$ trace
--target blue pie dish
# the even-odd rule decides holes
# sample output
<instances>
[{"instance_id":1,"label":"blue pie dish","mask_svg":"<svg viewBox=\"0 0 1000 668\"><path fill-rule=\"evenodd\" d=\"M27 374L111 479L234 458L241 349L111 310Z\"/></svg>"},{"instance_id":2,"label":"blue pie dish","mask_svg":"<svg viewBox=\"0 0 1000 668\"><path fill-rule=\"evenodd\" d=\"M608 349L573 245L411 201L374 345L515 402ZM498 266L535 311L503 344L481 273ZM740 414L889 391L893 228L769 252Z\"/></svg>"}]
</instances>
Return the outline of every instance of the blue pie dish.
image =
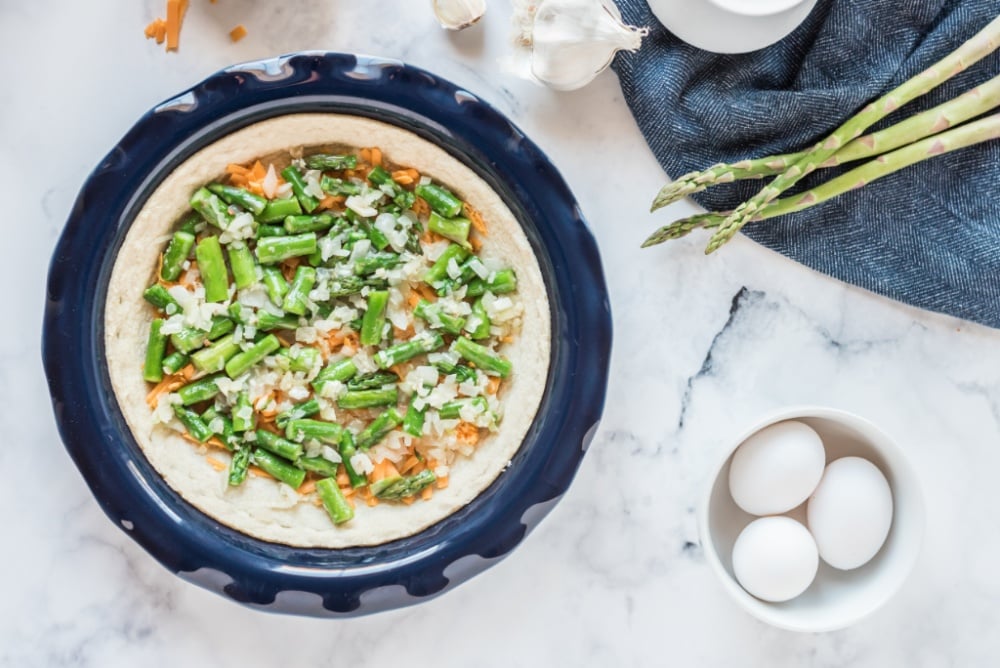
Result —
<instances>
[{"instance_id":1,"label":"blue pie dish","mask_svg":"<svg viewBox=\"0 0 1000 668\"><path fill-rule=\"evenodd\" d=\"M144 115L94 170L82 188L55 251L49 271L43 341L44 363L61 438L105 513L166 568L182 578L248 606L278 612L325 617L355 616L413 604L446 592L509 554L565 493L596 430L605 396L612 333L609 303L597 247L565 182L537 146L506 118L476 96L432 74L397 61L335 53L302 53L235 66L216 74ZM130 223L152 191L179 163L218 138L264 118L307 111L347 112L398 125L440 145L479 174L500 194L523 226L539 261L552 305L552 350L546 388L538 414L509 468L467 506L416 535L377 546L334 550L296 548L252 538L221 524L184 501L154 470L131 435L112 391L105 361L103 311L112 264Z\"/></svg>"}]
</instances>

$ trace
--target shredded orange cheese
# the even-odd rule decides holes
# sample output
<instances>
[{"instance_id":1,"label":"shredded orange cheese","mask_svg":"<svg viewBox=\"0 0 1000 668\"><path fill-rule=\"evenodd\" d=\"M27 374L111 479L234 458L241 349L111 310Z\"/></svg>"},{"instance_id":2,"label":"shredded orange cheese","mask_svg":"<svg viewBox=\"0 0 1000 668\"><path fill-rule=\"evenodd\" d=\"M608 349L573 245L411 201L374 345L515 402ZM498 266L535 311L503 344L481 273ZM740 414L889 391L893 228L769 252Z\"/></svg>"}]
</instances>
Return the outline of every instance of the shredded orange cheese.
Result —
<instances>
[{"instance_id":1,"label":"shredded orange cheese","mask_svg":"<svg viewBox=\"0 0 1000 668\"><path fill-rule=\"evenodd\" d=\"M241 24L234 27L229 33L230 38L232 42L237 42L243 39L247 34L247 29Z\"/></svg>"},{"instance_id":2,"label":"shredded orange cheese","mask_svg":"<svg viewBox=\"0 0 1000 668\"><path fill-rule=\"evenodd\" d=\"M482 214L468 203L464 203L463 209L466 216L478 233L484 236L488 236L488 230L485 221L482 216Z\"/></svg>"},{"instance_id":3,"label":"shredded orange cheese","mask_svg":"<svg viewBox=\"0 0 1000 668\"><path fill-rule=\"evenodd\" d=\"M214 470L218 471L222 471L227 469L227 465L215 458L210 456L206 456L205 460Z\"/></svg>"}]
</instances>

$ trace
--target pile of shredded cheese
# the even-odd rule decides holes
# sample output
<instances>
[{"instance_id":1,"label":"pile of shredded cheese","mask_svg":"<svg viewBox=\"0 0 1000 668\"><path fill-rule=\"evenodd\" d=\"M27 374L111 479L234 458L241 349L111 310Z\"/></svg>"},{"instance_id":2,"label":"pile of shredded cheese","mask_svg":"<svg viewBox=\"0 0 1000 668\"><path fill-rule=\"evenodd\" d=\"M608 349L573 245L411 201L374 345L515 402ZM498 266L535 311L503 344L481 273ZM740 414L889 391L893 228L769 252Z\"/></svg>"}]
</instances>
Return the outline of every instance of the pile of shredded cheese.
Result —
<instances>
[{"instance_id":1,"label":"pile of shredded cheese","mask_svg":"<svg viewBox=\"0 0 1000 668\"><path fill-rule=\"evenodd\" d=\"M180 32L189 2L188 0L167 0L166 13L166 19L156 18L145 27L144 33L147 39L155 39L157 44L162 44L166 42L166 51L176 51L179 47ZM238 42L247 35L247 29L241 24L236 26L228 33L232 42ZM210 0L213 4L217 0Z\"/></svg>"}]
</instances>

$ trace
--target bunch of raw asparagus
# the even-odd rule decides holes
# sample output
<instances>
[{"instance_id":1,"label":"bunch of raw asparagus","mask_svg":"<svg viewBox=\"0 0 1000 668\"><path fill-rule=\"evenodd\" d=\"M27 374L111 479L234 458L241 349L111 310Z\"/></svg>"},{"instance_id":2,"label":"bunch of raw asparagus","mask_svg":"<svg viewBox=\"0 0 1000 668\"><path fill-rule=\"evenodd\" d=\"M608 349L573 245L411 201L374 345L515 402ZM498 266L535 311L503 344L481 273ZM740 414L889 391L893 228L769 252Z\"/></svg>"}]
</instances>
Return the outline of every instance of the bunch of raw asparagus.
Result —
<instances>
[{"instance_id":1,"label":"bunch of raw asparagus","mask_svg":"<svg viewBox=\"0 0 1000 668\"><path fill-rule=\"evenodd\" d=\"M758 193L732 211L703 213L676 221L657 230L642 245L646 247L682 237L699 227L715 230L705 251L710 254L727 242L746 224L805 209L876 180L915 163L952 151L1000 137L1000 112L984 115L1000 106L1000 74L956 98L885 129L862 136L867 129L903 105L923 95L996 50L1000 45L1000 16L978 33L945 58L868 105L810 149L796 153L746 160L731 164L718 164L703 171L685 174L662 188L651 205L653 211L713 185L751 178L776 177ZM840 165L866 158L875 158L797 196L778 197L816 169Z\"/></svg>"}]
</instances>

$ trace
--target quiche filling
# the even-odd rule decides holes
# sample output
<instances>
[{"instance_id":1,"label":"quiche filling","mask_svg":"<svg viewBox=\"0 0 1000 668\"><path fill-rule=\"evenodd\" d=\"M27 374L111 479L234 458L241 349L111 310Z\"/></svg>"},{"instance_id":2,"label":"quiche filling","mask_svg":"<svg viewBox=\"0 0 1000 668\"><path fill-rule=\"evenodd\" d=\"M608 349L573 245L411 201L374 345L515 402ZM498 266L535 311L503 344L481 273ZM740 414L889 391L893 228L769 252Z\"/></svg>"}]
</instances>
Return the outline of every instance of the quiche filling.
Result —
<instances>
[{"instance_id":1,"label":"quiche filling","mask_svg":"<svg viewBox=\"0 0 1000 668\"><path fill-rule=\"evenodd\" d=\"M228 464L208 454L206 463L218 469L227 486L238 487L253 475L296 489L300 498L324 507L335 525L353 520L355 503L411 503L447 486L450 467L458 458L472 456L480 439L499 428L505 380L515 372L503 349L520 334L523 313L515 270L478 252L489 241L487 220L448 188L405 166L389 164L378 148L347 150L341 146L324 146L269 156L248 165L229 164L224 177L191 192L190 210L164 239L156 281L143 294L156 313L149 329L143 373L154 422L176 430L199 447L216 446L231 452Z\"/></svg>"}]
</instances>

